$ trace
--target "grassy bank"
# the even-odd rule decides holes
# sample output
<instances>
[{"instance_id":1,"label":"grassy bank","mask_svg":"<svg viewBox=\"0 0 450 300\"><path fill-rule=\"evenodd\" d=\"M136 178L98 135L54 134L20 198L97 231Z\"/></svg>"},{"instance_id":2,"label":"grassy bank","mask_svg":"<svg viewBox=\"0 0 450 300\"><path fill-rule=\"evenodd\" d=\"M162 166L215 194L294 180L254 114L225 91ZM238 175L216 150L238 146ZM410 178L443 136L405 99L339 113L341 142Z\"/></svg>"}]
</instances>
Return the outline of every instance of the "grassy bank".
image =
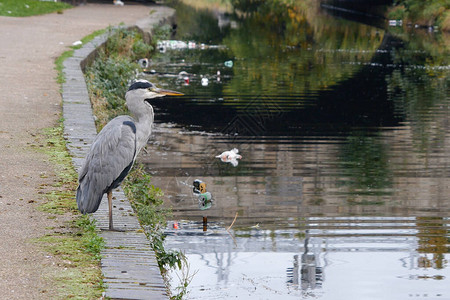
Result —
<instances>
[{"instance_id":1,"label":"grassy bank","mask_svg":"<svg viewBox=\"0 0 450 300\"><path fill-rule=\"evenodd\" d=\"M22 17L46 14L55 12L59 13L63 13L64 10L73 7L67 3L61 2L46 1L30 0L0 0L0 16Z\"/></svg>"}]
</instances>

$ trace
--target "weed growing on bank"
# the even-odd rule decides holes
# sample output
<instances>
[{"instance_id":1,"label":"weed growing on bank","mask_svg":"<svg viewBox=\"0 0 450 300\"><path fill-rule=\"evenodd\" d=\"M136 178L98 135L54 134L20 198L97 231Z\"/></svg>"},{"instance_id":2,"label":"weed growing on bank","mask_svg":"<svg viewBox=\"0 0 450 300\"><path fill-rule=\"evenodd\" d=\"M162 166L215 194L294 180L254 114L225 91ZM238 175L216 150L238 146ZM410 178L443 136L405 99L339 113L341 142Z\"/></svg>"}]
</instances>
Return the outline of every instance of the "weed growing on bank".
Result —
<instances>
[{"instance_id":1,"label":"weed growing on bank","mask_svg":"<svg viewBox=\"0 0 450 300\"><path fill-rule=\"evenodd\" d=\"M157 260L161 271L164 272L168 268L177 267L181 269L182 265L183 254L178 251L166 251L163 246L164 238L163 229L166 225L166 219L171 212L166 209L161 208L163 193L160 189L151 184L151 176L145 172L143 164L139 164L134 166L133 170L129 174L124 182L123 187L134 208L138 213L139 220L142 226L147 227L146 233L156 254Z\"/></svg>"},{"instance_id":2,"label":"weed growing on bank","mask_svg":"<svg viewBox=\"0 0 450 300\"><path fill-rule=\"evenodd\" d=\"M142 34L138 30L119 28L115 30L109 27L108 32L110 36L105 46L98 51L98 56L92 64L85 69L85 76L96 121L97 130L101 130L106 123L117 115L126 114L127 110L124 96L129 86L131 80L135 78L136 71L141 71L137 62L140 58L149 57L155 48L155 45L144 43ZM164 30L158 30L158 35L164 35Z\"/></svg>"}]
</instances>

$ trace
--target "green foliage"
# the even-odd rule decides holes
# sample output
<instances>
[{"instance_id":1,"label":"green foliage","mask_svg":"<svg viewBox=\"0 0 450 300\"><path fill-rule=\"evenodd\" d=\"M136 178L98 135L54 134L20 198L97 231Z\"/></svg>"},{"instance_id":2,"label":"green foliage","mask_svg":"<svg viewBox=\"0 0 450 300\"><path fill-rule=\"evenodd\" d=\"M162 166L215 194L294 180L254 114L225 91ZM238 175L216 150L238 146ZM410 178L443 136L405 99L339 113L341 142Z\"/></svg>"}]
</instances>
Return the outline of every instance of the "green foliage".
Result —
<instances>
[{"instance_id":1,"label":"green foliage","mask_svg":"<svg viewBox=\"0 0 450 300\"><path fill-rule=\"evenodd\" d=\"M107 115L107 119L100 119L102 127L111 119L117 115L126 112L126 109L124 96L128 86L130 78L132 78L136 69L138 68L138 65L130 60L129 58L121 56L106 56L105 52L101 51L99 54L99 58L94 61L92 65L87 68L86 73L87 82L92 99L101 103L98 103L103 106L103 109L109 111ZM96 107L94 102L94 104L94 110Z\"/></svg>"},{"instance_id":2,"label":"green foliage","mask_svg":"<svg viewBox=\"0 0 450 300\"><path fill-rule=\"evenodd\" d=\"M101 251L105 245L103 238L98 235L96 229L95 220L92 219L85 215L84 215L76 221L76 225L83 233L81 237L81 241L86 252L91 254L94 260L101 261Z\"/></svg>"},{"instance_id":3,"label":"green foliage","mask_svg":"<svg viewBox=\"0 0 450 300\"><path fill-rule=\"evenodd\" d=\"M151 184L151 177L144 169L144 165L139 165L134 167L123 183L124 190L138 215L139 220L142 225L151 227L147 231L147 235L150 241L152 247L156 254L159 266L163 273L166 268L181 267L182 253L177 251L166 251L164 247L164 241L165 237L163 231L166 224L166 218L169 212L159 207L163 204L162 198L163 194L161 190Z\"/></svg>"},{"instance_id":4,"label":"green foliage","mask_svg":"<svg viewBox=\"0 0 450 300\"><path fill-rule=\"evenodd\" d=\"M395 3L395 8L389 15L389 17L394 17L397 19L406 19L412 22L417 23L424 26L441 25L444 21L449 12L450 6L450 0L430 0L426 1L420 0L397 0Z\"/></svg>"},{"instance_id":5,"label":"green foliage","mask_svg":"<svg viewBox=\"0 0 450 300\"><path fill-rule=\"evenodd\" d=\"M110 36L106 44L105 51L107 56L110 57L118 56L127 57L129 60L134 61L144 57L148 57L154 49L154 45L145 43L143 39L142 34L136 29L129 29L121 27L116 29L109 28L108 31Z\"/></svg>"},{"instance_id":6,"label":"green foliage","mask_svg":"<svg viewBox=\"0 0 450 300\"><path fill-rule=\"evenodd\" d=\"M137 70L139 70L138 59L149 56L155 47L144 42L141 34L136 30L132 30L121 28L114 31L110 28L109 31L110 36L104 49L99 50L97 59L89 66L85 69L85 76L94 112L97 117L97 126L99 130L110 120L118 115L127 113L124 96L131 79L133 79Z\"/></svg>"},{"instance_id":7,"label":"green foliage","mask_svg":"<svg viewBox=\"0 0 450 300\"><path fill-rule=\"evenodd\" d=\"M142 40L137 40L137 41L133 43L132 48L133 53L138 57L136 58L144 58L148 56L154 49L154 47L153 46L146 43Z\"/></svg>"},{"instance_id":8,"label":"green foliage","mask_svg":"<svg viewBox=\"0 0 450 300\"><path fill-rule=\"evenodd\" d=\"M252 13L257 11L262 8L265 4L269 2L270 1L262 0L230 0L231 5L236 9L245 12Z\"/></svg>"},{"instance_id":9,"label":"green foliage","mask_svg":"<svg viewBox=\"0 0 450 300\"><path fill-rule=\"evenodd\" d=\"M405 7L402 5L398 6L397 6L391 9L388 14L388 18L392 20L401 20L405 19L407 15Z\"/></svg>"},{"instance_id":10,"label":"green foliage","mask_svg":"<svg viewBox=\"0 0 450 300\"><path fill-rule=\"evenodd\" d=\"M0 15L3 16L22 17L29 16L46 14L56 12L61 13L65 9L71 8L72 6L66 3L62 2L56 2L32 0L0 0Z\"/></svg>"},{"instance_id":11,"label":"green foliage","mask_svg":"<svg viewBox=\"0 0 450 300\"><path fill-rule=\"evenodd\" d=\"M152 32L153 38L153 40L156 41L160 40L167 39L169 38L172 32L172 27L168 24L163 24L165 25L158 26L153 29L153 34Z\"/></svg>"},{"instance_id":12,"label":"green foliage","mask_svg":"<svg viewBox=\"0 0 450 300\"><path fill-rule=\"evenodd\" d=\"M182 260L184 256L183 252L171 250L167 251L164 247L164 241L165 237L162 231L159 227L157 230L150 230L147 235L150 239L153 250L155 251L158 262L159 267L161 272L165 272L166 269L171 268L178 267L180 270L182 267Z\"/></svg>"},{"instance_id":13,"label":"green foliage","mask_svg":"<svg viewBox=\"0 0 450 300\"><path fill-rule=\"evenodd\" d=\"M131 196L132 203L138 209L140 221L144 225L150 225L153 227L157 227L166 223L164 211L160 213L157 209L163 202L162 198L163 192L158 188L151 184L151 176L145 172L143 165L134 166L134 167L123 183L123 187L126 194Z\"/></svg>"}]
</instances>

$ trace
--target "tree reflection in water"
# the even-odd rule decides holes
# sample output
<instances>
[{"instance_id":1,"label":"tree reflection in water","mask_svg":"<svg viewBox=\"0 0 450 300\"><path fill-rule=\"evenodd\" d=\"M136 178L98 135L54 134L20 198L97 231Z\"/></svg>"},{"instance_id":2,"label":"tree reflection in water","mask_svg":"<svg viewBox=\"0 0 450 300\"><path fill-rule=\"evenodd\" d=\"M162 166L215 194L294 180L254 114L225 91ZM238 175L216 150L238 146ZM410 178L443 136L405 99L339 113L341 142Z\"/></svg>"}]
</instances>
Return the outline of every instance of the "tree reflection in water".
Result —
<instances>
[{"instance_id":1,"label":"tree reflection in water","mask_svg":"<svg viewBox=\"0 0 450 300\"><path fill-rule=\"evenodd\" d=\"M224 46L217 49L168 51L153 58L153 67L160 73L149 77L161 85L179 85L185 97L155 103L156 119L155 135L149 145L152 153L140 157L154 177L152 182L164 190L166 204L173 207L174 219L182 220L179 230L168 229L167 246L185 250L193 269L200 268L190 287L192 298L224 298L248 296L275 299L319 297L323 299L368 299L405 299L415 294L433 297L450 297L443 282L449 278L448 257L449 198L450 188L449 56L443 35L381 28L334 17L307 2L296 2L288 9L255 11L245 14L219 13L182 6L177 12L177 39ZM214 206L206 211L210 223L206 235L201 229L202 215L190 185L195 178L202 178L215 198ZM236 168L220 163L214 156L236 146L243 157ZM231 223L237 211L239 215L232 231L237 245L224 230ZM175 76L183 70L191 75L189 86ZM201 76L210 78L208 86L201 86ZM223 64L230 60L234 63L232 69ZM220 82L215 77L219 69Z\"/></svg>"}]
</instances>

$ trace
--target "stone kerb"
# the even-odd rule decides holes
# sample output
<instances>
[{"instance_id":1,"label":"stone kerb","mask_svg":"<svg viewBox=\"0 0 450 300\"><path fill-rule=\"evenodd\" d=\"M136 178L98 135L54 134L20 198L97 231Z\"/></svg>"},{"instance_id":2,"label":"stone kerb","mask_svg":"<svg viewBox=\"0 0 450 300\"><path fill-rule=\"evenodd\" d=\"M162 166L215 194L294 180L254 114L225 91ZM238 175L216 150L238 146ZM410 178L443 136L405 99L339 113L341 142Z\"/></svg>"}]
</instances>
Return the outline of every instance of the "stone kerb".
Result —
<instances>
[{"instance_id":1,"label":"stone kerb","mask_svg":"<svg viewBox=\"0 0 450 300\"><path fill-rule=\"evenodd\" d=\"M117 232L105 231L108 227L108 209L105 195L98 211L91 216L95 219L100 232L100 236L104 239L106 246L102 253L101 265L105 283L107 287L105 296L114 299L168 299L165 285L162 277L152 248L134 213L130 203L120 188L113 192L113 215L115 227L125 231ZM65 60L63 64L66 81L62 86L64 133L74 166L77 171L81 168L84 159L97 133L90 100L82 70L95 58L98 49L104 45L108 37L108 32L95 38L81 48L75 51L73 56Z\"/></svg>"}]
</instances>

